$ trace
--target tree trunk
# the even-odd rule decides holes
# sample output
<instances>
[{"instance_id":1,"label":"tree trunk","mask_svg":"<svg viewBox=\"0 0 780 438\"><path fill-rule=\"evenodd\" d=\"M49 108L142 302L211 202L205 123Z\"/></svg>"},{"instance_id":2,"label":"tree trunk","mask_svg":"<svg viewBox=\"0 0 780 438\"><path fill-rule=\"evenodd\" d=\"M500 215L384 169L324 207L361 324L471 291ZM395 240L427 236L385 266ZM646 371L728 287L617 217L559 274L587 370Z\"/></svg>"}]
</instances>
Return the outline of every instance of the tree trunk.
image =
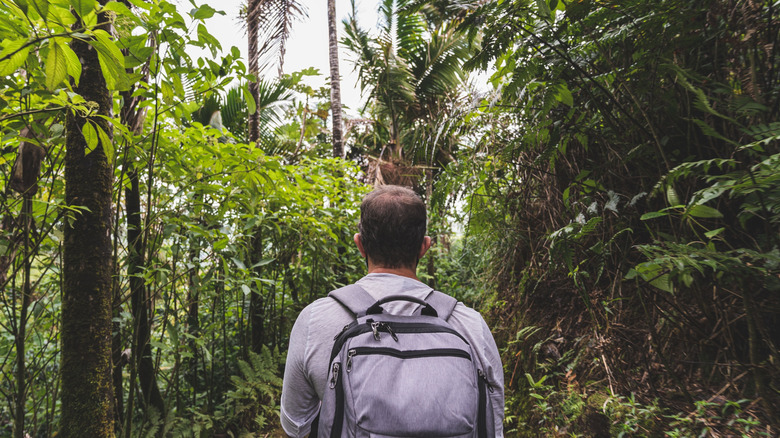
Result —
<instances>
[{"instance_id":1,"label":"tree trunk","mask_svg":"<svg viewBox=\"0 0 780 438\"><path fill-rule=\"evenodd\" d=\"M200 336L199 315L198 311L199 307L199 281L198 277L199 265L200 238L195 237L190 238L190 248L188 254L188 260L192 267L188 271L187 308L187 333L190 337L188 343L188 347L192 355L185 360L185 378L193 389L192 400L193 406L196 401L200 386L198 375L198 360L200 355L196 340Z\"/></svg>"},{"instance_id":2,"label":"tree trunk","mask_svg":"<svg viewBox=\"0 0 780 438\"><path fill-rule=\"evenodd\" d=\"M27 383L25 343L27 318L31 297L30 273L32 260L30 236L32 217L32 195L25 193L21 215L24 225L24 253L23 266L24 274L20 315L15 332L16 352L16 390L15 394L13 436L15 438L24 438L24 430L26 410L25 406L27 398Z\"/></svg>"},{"instance_id":3,"label":"tree trunk","mask_svg":"<svg viewBox=\"0 0 780 438\"><path fill-rule=\"evenodd\" d=\"M63 293L61 318L62 398L59 436L64 438L89 436L97 438L114 436L111 347L112 313L112 266L111 217L112 172L101 144L86 154L87 145L81 130L87 121L81 114L68 112L66 124L67 133L65 163L65 199L68 206L86 207L68 218L64 225ZM83 41L74 40L71 47L82 62L81 84L73 89L88 101L96 102L99 115L109 115L112 107L111 97L101 72L96 51ZM90 120L111 135L108 123L102 119L95 117ZM98 22L109 23L107 15L101 13ZM79 28L83 24L77 22L74 27Z\"/></svg>"},{"instance_id":4,"label":"tree trunk","mask_svg":"<svg viewBox=\"0 0 780 438\"><path fill-rule=\"evenodd\" d=\"M429 168L425 170L426 180L426 201L429 214L429 224L430 222L430 216L434 212L432 199L433 193L433 170ZM436 286L435 275L436 273L434 252L429 250L428 252L427 267L427 275L430 277L428 285L435 290ZM433 247L436 244L438 239L436 233L430 233L430 229L428 234L433 234L432 239Z\"/></svg>"},{"instance_id":5,"label":"tree trunk","mask_svg":"<svg viewBox=\"0 0 780 438\"><path fill-rule=\"evenodd\" d=\"M338 46L337 25L335 7L335 0L328 0L328 20L329 42L329 57L330 71L331 93L331 103L333 143L333 156L336 158L344 158L345 154L342 135L342 114L339 67Z\"/></svg>"},{"instance_id":6,"label":"tree trunk","mask_svg":"<svg viewBox=\"0 0 780 438\"><path fill-rule=\"evenodd\" d=\"M145 411L149 412L149 408L154 408L162 418L165 413L165 405L157 384L154 364L152 359L150 342L151 336L151 329L149 321L147 292L143 275L145 246L142 236L143 225L141 220L140 201L140 190L137 170L133 166L129 166L127 176L130 182L130 187L126 189L126 200L128 253L128 273L131 296L131 305L134 318L134 334L133 357L137 367L144 402L143 407Z\"/></svg>"},{"instance_id":7,"label":"tree trunk","mask_svg":"<svg viewBox=\"0 0 780 438\"><path fill-rule=\"evenodd\" d=\"M247 27L248 49L248 73L255 76L255 81L250 82L248 86L250 93L256 105L259 99L259 87L257 82L259 71L259 54L258 41L259 13L262 0L248 0L247 9ZM256 111L248 116L248 142L257 142L259 138L259 121L258 112Z\"/></svg>"},{"instance_id":8,"label":"tree trunk","mask_svg":"<svg viewBox=\"0 0 780 438\"><path fill-rule=\"evenodd\" d=\"M252 352L260 354L265 341L264 324L264 305L262 293L262 287L261 290L253 290L250 296L250 329L251 336L250 343ZM262 260L262 235L260 225L254 229L255 233L252 239L252 248L251 259L255 265ZM261 266L255 266L254 270L256 277L262 277L264 268Z\"/></svg>"}]
</instances>

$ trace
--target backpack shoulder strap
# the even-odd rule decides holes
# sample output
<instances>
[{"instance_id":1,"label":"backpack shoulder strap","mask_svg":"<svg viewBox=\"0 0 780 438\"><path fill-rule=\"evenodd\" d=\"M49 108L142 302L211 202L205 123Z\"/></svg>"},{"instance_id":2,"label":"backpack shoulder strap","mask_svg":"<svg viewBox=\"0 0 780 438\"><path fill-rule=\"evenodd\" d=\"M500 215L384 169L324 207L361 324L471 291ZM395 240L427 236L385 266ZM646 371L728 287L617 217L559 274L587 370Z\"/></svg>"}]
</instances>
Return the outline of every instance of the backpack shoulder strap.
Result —
<instances>
[{"instance_id":1,"label":"backpack shoulder strap","mask_svg":"<svg viewBox=\"0 0 780 438\"><path fill-rule=\"evenodd\" d=\"M444 293L433 290L428 296L425 301L433 307L437 311L439 318L447 321L450 317L458 301L454 298Z\"/></svg>"},{"instance_id":2,"label":"backpack shoulder strap","mask_svg":"<svg viewBox=\"0 0 780 438\"><path fill-rule=\"evenodd\" d=\"M363 313L377 301L360 286L356 284L351 284L335 290L329 293L328 296L334 299L349 310L354 316L358 316L359 314Z\"/></svg>"}]
</instances>

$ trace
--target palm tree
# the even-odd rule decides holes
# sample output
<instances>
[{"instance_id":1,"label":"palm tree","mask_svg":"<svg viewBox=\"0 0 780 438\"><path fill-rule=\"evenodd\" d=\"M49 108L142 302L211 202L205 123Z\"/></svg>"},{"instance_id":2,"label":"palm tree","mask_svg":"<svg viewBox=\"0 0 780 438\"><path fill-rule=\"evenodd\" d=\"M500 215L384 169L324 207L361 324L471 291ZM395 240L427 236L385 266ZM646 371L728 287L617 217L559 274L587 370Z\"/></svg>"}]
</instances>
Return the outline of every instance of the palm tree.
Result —
<instances>
[{"instance_id":1,"label":"palm tree","mask_svg":"<svg viewBox=\"0 0 780 438\"><path fill-rule=\"evenodd\" d=\"M472 52L472 46L464 34L442 20L432 20L430 12L408 0L382 0L379 10L381 21L378 36L373 37L356 22L353 2L353 13L344 23L346 28L345 45L355 56L355 65L359 74L362 90L368 93L376 116L374 134L384 137L378 152L380 164L385 155L397 164L420 164L426 167L443 165L452 160L452 149L456 147L458 130L446 114L457 112L462 96L461 90L466 78L462 65Z\"/></svg>"},{"instance_id":2,"label":"palm tree","mask_svg":"<svg viewBox=\"0 0 780 438\"><path fill-rule=\"evenodd\" d=\"M335 9L335 0L328 0L328 22L329 44L329 58L331 90L331 101L333 156L336 158L344 158L344 150L342 134L341 97L339 67L337 27Z\"/></svg>"},{"instance_id":3,"label":"palm tree","mask_svg":"<svg viewBox=\"0 0 780 438\"><path fill-rule=\"evenodd\" d=\"M289 37L292 23L299 18L306 16L305 8L295 0L248 0L245 10L246 23L248 40L248 69L250 74L255 76L256 80L249 83L249 91L255 102L259 102L259 73L269 65L278 60L279 75L282 75L286 41ZM258 114L254 112L248 116L248 140L257 142L259 138L259 123ZM262 47L258 44L263 41Z\"/></svg>"}]
</instances>

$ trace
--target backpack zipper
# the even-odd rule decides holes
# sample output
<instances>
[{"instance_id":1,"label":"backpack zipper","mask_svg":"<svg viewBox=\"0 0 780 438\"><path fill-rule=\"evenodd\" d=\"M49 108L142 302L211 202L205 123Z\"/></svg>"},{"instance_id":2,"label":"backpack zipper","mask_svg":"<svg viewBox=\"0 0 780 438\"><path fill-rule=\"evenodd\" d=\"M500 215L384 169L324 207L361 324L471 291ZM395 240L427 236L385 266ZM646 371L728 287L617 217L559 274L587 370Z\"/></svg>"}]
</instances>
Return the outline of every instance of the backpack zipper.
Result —
<instances>
[{"instance_id":1,"label":"backpack zipper","mask_svg":"<svg viewBox=\"0 0 780 438\"><path fill-rule=\"evenodd\" d=\"M391 348L381 347L358 347L348 350L347 372L351 371L351 366L352 358L357 355L384 355L391 356L403 359L410 359L426 357L442 357L446 356L453 357L459 357L470 361L471 357L469 353L463 350L446 348L423 350L399 350Z\"/></svg>"},{"instance_id":2,"label":"backpack zipper","mask_svg":"<svg viewBox=\"0 0 780 438\"><path fill-rule=\"evenodd\" d=\"M367 319L365 323L357 324L354 322L346 326L336 337L335 342L331 351L331 361L335 358L345 342L351 338L366 333L371 332L375 334L375 339L380 338L380 331L384 331L390 334L396 342L398 339L397 333L448 333L457 336L466 344L470 345L468 341L459 333L451 328L428 323L381 322L378 323L376 332L374 332L372 325L376 322L372 319Z\"/></svg>"}]
</instances>

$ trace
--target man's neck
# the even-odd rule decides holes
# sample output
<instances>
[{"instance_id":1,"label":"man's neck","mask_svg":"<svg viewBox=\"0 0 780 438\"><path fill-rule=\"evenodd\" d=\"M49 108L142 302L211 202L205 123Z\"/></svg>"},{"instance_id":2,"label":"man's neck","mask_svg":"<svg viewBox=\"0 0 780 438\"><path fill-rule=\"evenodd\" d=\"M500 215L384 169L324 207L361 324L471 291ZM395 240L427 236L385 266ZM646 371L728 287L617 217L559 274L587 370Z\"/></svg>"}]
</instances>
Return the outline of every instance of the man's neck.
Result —
<instances>
[{"instance_id":1,"label":"man's neck","mask_svg":"<svg viewBox=\"0 0 780 438\"><path fill-rule=\"evenodd\" d=\"M382 273L391 274L402 276L413 279L419 281L418 277L416 275L416 269L406 267L394 268L388 268L376 266L370 263L369 262L368 274L378 274Z\"/></svg>"}]
</instances>

